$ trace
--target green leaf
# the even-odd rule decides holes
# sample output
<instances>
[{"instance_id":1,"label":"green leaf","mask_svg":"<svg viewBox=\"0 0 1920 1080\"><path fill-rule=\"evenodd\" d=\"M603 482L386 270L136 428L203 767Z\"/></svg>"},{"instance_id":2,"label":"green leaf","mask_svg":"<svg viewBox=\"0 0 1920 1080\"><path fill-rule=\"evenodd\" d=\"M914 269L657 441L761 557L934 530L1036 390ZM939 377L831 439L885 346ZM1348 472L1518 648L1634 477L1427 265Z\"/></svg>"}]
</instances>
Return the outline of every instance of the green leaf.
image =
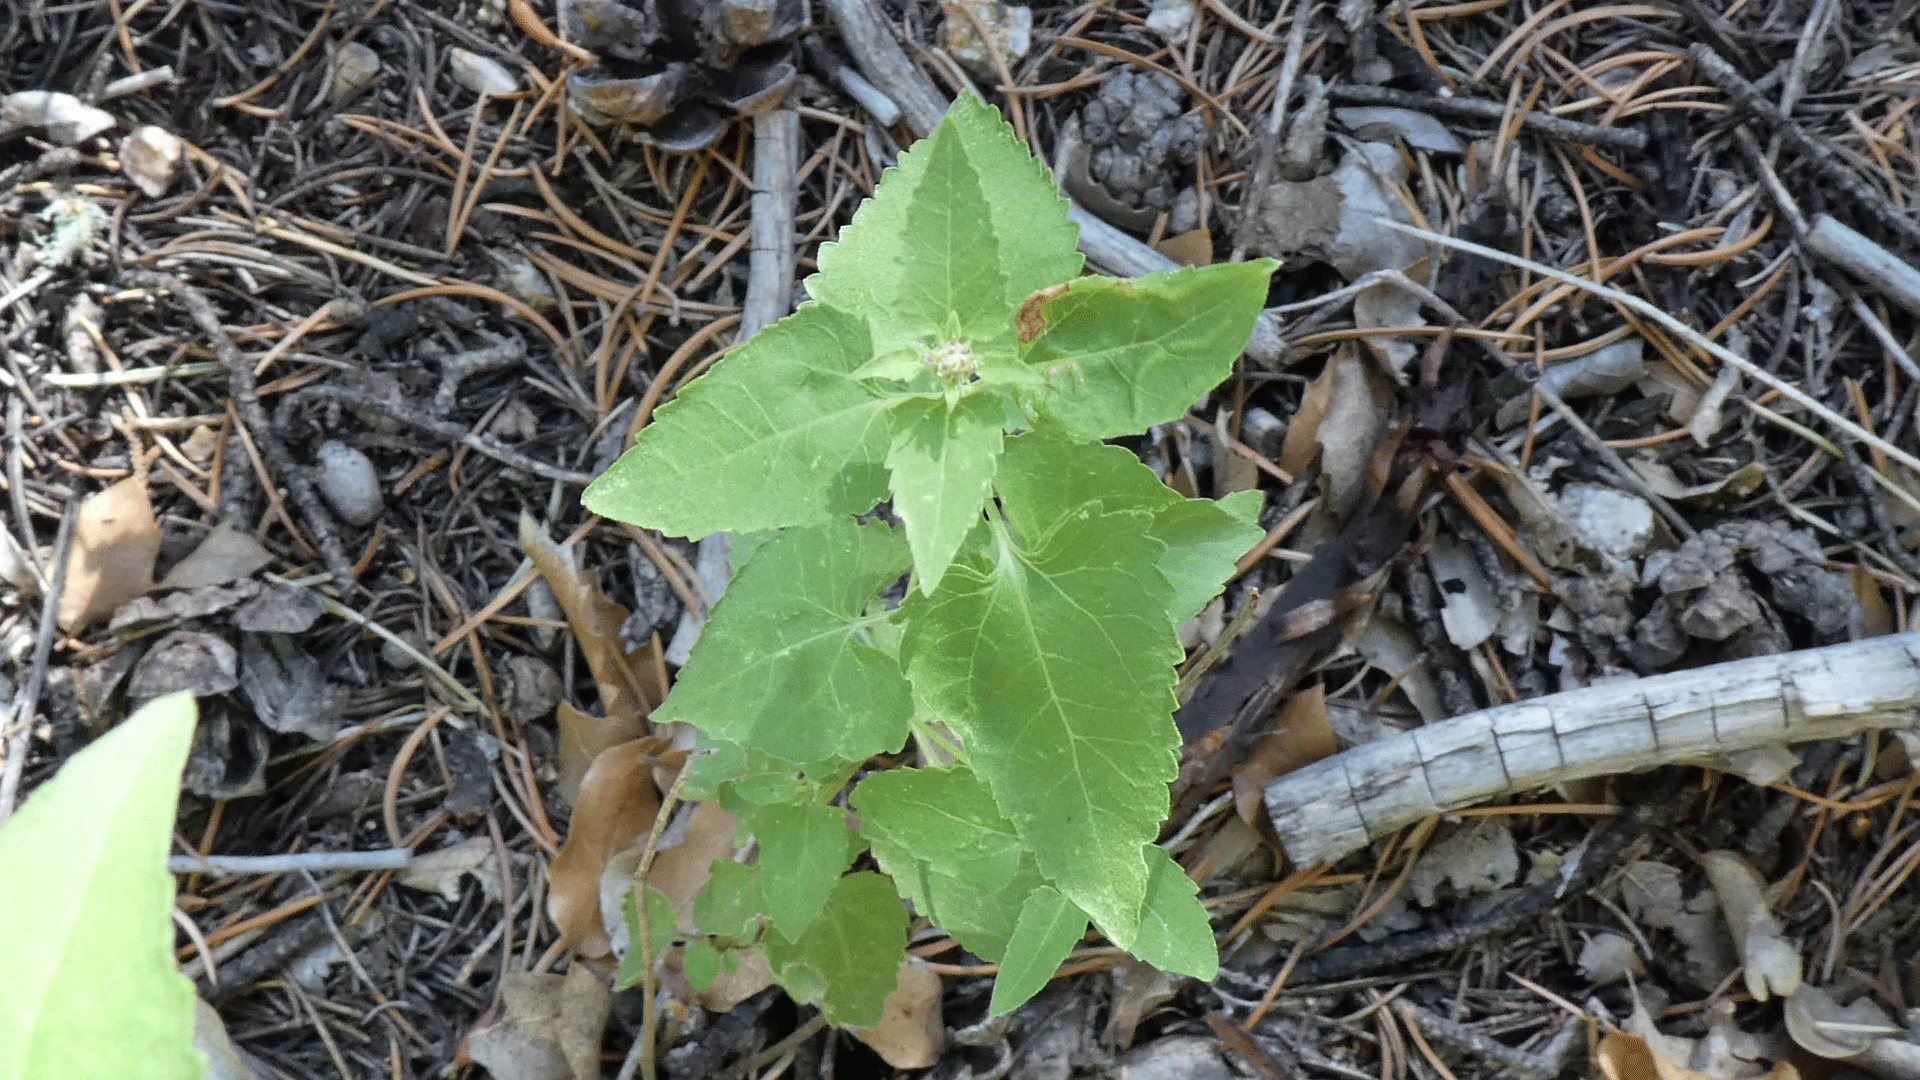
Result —
<instances>
[{"instance_id":1,"label":"green leaf","mask_svg":"<svg viewBox=\"0 0 1920 1080\"><path fill-rule=\"evenodd\" d=\"M635 895L637 890L630 890L622 897L621 909L630 937L630 944L614 975L614 989L624 990L640 983L645 974L647 960L658 960L679 936L678 916L670 899L658 888L646 886L648 923L645 936L650 950L643 953L641 946L643 935Z\"/></svg>"},{"instance_id":2,"label":"green leaf","mask_svg":"<svg viewBox=\"0 0 1920 1080\"><path fill-rule=\"evenodd\" d=\"M1218 951L1205 907L1197 899L1198 888L1171 856L1155 845L1148 845L1146 853L1150 867L1148 894L1142 913L1140 930L1130 951L1139 959L1160 968L1211 982L1218 972Z\"/></svg>"},{"instance_id":3,"label":"green leaf","mask_svg":"<svg viewBox=\"0 0 1920 1080\"><path fill-rule=\"evenodd\" d=\"M752 941L758 933L764 904L759 869L728 860L715 860L710 866L709 884L694 898L694 924L703 932L741 943Z\"/></svg>"},{"instance_id":4,"label":"green leaf","mask_svg":"<svg viewBox=\"0 0 1920 1080\"><path fill-rule=\"evenodd\" d=\"M1030 999L1043 988L1086 931L1087 915L1070 900L1054 889L1042 886L1027 898L994 984L990 1004L990 1015L1002 1015Z\"/></svg>"},{"instance_id":5,"label":"green leaf","mask_svg":"<svg viewBox=\"0 0 1920 1080\"><path fill-rule=\"evenodd\" d=\"M868 1027L880 1022L885 1000L895 989L906 940L907 916L891 883L880 874L861 872L838 879L824 913L794 940L784 937L776 927L769 929L764 942L766 956L777 980L799 1001L818 1001L828 1022L839 1026Z\"/></svg>"},{"instance_id":6,"label":"green leaf","mask_svg":"<svg viewBox=\"0 0 1920 1080\"><path fill-rule=\"evenodd\" d=\"M858 813L862 834L879 849L880 843L943 872L968 880L984 890L997 890L1011 881L1022 859L1021 840L995 804L985 785L964 765L935 769L906 768L870 774L854 791L850 800Z\"/></svg>"},{"instance_id":7,"label":"green leaf","mask_svg":"<svg viewBox=\"0 0 1920 1080\"><path fill-rule=\"evenodd\" d=\"M1026 351L1026 363L1048 376L1048 391L1032 402L1039 413L1075 438L1097 440L1143 432L1150 426L1180 418L1201 397L1226 378L1247 341L1266 296L1268 279L1278 263L1264 259L1199 268L1184 268L1129 280L1089 277L1072 282L1065 293L1044 305L1046 327Z\"/></svg>"},{"instance_id":8,"label":"green leaf","mask_svg":"<svg viewBox=\"0 0 1920 1080\"><path fill-rule=\"evenodd\" d=\"M728 585L687 664L653 719L689 721L707 735L798 764L833 759L857 760L901 748L908 734L912 706L908 686L896 660L870 644L862 627L875 594L907 569L906 544L885 524L858 525L845 520L813 528L787 530L770 540Z\"/></svg>"},{"instance_id":9,"label":"green leaf","mask_svg":"<svg viewBox=\"0 0 1920 1080\"><path fill-rule=\"evenodd\" d=\"M926 711L951 723L964 736L971 764L1054 886L1090 914L1114 943L1127 948L1138 925L1149 876L1141 848L1155 837L1168 809L1167 783L1174 778L1179 737L1171 722L1173 667L1182 655L1166 615L1172 591L1155 565L1165 547L1149 534L1152 516L1138 511L1107 513L1090 507L1061 523L1036 547L1025 547L996 521L994 555L957 561L933 597L908 599L905 650L910 680ZM1009 515L1034 516L1005 496Z\"/></svg>"},{"instance_id":10,"label":"green leaf","mask_svg":"<svg viewBox=\"0 0 1920 1080\"><path fill-rule=\"evenodd\" d=\"M919 586L924 593L932 593L969 533L980 525L1003 440L999 404L984 395L972 395L952 404L940 399L921 399L903 404L895 413L895 438L887 459L894 492L894 508L904 522Z\"/></svg>"},{"instance_id":11,"label":"green leaf","mask_svg":"<svg viewBox=\"0 0 1920 1080\"><path fill-rule=\"evenodd\" d=\"M754 808L741 817L760 842L759 866L764 884L762 908L775 928L791 939L800 935L819 915L840 876L858 852L854 836L845 823L845 810L827 804L776 804Z\"/></svg>"},{"instance_id":12,"label":"green leaf","mask_svg":"<svg viewBox=\"0 0 1920 1080\"><path fill-rule=\"evenodd\" d=\"M966 299L963 324L971 329L996 304L1003 313L994 340L1011 341L1012 315L1031 292L1078 276L1084 260L1076 249L1078 227L1067 219L1067 207L1046 167L1034 159L993 107L962 93L932 137L910 147L834 242L819 247L819 272L806 279L808 294L818 300L868 315L874 322L873 355L880 356L939 343L946 333L944 322L930 324L926 313L902 297L909 286L908 259L927 264L915 273L959 266L972 281L999 282L998 292ZM918 201L949 197L960 183L951 148L956 139L965 169L980 193L981 205L968 200L972 220L944 210L962 229L917 235L912 226L929 218L931 211L916 212ZM958 260L977 258L982 249L976 237L994 238L993 261L989 266L963 267Z\"/></svg>"},{"instance_id":13,"label":"green leaf","mask_svg":"<svg viewBox=\"0 0 1920 1080\"><path fill-rule=\"evenodd\" d=\"M685 948L683 959L683 974L696 991L708 988L718 976L721 968L721 955L708 940L701 938L689 942Z\"/></svg>"},{"instance_id":14,"label":"green leaf","mask_svg":"<svg viewBox=\"0 0 1920 1080\"><path fill-rule=\"evenodd\" d=\"M819 524L866 512L887 496L882 462L891 439L884 401L850 374L873 356L866 320L814 302L760 332L679 393L640 434L634 447L586 489L582 502L595 513L681 536L697 537L728 529L743 531Z\"/></svg>"},{"instance_id":15,"label":"green leaf","mask_svg":"<svg viewBox=\"0 0 1920 1080\"><path fill-rule=\"evenodd\" d=\"M178 973L171 951L174 882L165 867L180 777L196 723L193 698L181 693L148 703L120 726L74 756L0 828L0 882L6 882L0 917L0 1077L57 1080L123 1077L199 1080L206 1065L191 1043L195 995L191 983Z\"/></svg>"},{"instance_id":16,"label":"green leaf","mask_svg":"<svg viewBox=\"0 0 1920 1080\"><path fill-rule=\"evenodd\" d=\"M1176 628L1196 614L1219 592L1238 561L1264 533L1245 516L1248 509L1257 516L1262 498L1256 491L1234 503L1238 513L1217 502L1180 497L1124 447L1079 443L1032 432L1008 440L995 485L1007 503L1009 521L1034 543L1039 543L1081 506L1093 501L1106 510L1144 510L1155 516L1149 533L1166 546L1157 564L1173 588L1166 614Z\"/></svg>"},{"instance_id":17,"label":"green leaf","mask_svg":"<svg viewBox=\"0 0 1920 1080\"><path fill-rule=\"evenodd\" d=\"M1005 347L1013 329L1006 302L1007 276L1002 269L995 235L981 226L992 212L963 148L956 125L944 122L929 136L926 169L907 209L899 286L900 316L926 325L937 340L947 337L950 328L958 331L957 338L984 349L991 341Z\"/></svg>"}]
</instances>

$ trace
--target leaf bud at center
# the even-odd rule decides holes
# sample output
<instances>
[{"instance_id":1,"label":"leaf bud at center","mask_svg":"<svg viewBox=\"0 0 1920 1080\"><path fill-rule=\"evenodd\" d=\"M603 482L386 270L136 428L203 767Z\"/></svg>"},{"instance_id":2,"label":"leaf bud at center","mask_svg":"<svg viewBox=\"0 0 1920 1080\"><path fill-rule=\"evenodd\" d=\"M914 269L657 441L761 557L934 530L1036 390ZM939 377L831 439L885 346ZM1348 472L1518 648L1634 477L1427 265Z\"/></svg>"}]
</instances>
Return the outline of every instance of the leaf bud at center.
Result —
<instances>
[{"instance_id":1,"label":"leaf bud at center","mask_svg":"<svg viewBox=\"0 0 1920 1080\"><path fill-rule=\"evenodd\" d=\"M922 361L927 368L950 385L959 386L971 381L978 375L978 363L969 344L958 341L950 341L931 350L923 356Z\"/></svg>"}]
</instances>

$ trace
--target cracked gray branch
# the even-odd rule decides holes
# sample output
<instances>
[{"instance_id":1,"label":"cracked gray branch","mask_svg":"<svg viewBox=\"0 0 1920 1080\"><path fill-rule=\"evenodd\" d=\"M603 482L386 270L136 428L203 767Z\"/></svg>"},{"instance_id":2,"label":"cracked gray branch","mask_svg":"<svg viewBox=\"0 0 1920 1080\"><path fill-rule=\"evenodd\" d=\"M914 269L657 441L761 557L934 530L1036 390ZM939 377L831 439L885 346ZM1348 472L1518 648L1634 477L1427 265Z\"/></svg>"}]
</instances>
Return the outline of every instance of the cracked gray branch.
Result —
<instances>
[{"instance_id":1,"label":"cracked gray branch","mask_svg":"<svg viewBox=\"0 0 1920 1080\"><path fill-rule=\"evenodd\" d=\"M1754 747L1850 736L1865 730L1920 726L1920 631L1815 649L1761 657L1635 680L1611 682L1462 715L1362 745L1270 782L1265 791L1266 808L1286 852L1297 866L1331 861L1386 833L1434 815L1570 780L1646 769L1666 764L1710 762Z\"/></svg>"}]
</instances>

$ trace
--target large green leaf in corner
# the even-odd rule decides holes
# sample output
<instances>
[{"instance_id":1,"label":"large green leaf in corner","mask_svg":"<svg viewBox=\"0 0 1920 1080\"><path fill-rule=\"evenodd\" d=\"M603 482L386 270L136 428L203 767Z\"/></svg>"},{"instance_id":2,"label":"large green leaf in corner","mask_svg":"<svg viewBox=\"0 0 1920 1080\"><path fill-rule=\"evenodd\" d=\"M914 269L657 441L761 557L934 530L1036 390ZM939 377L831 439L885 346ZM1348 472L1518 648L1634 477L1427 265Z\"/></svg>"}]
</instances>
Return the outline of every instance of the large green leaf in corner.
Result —
<instances>
[{"instance_id":1,"label":"large green leaf in corner","mask_svg":"<svg viewBox=\"0 0 1920 1080\"><path fill-rule=\"evenodd\" d=\"M171 951L173 882L165 864L178 789L196 718L193 699L184 693L153 701L69 762L0 827L0 1080L199 1080L205 1064L191 1045L195 993L176 968Z\"/></svg>"}]
</instances>

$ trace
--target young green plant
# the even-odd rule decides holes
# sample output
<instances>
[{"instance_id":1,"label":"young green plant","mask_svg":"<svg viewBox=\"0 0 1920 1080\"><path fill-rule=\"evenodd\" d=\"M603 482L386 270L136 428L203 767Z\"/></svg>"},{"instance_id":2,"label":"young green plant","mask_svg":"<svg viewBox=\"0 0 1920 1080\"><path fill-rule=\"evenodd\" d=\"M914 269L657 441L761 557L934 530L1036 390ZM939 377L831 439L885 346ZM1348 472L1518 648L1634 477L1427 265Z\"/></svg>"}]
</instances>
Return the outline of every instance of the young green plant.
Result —
<instances>
[{"instance_id":1,"label":"young green plant","mask_svg":"<svg viewBox=\"0 0 1920 1080\"><path fill-rule=\"evenodd\" d=\"M1257 492L1216 502L1181 498L1125 449L1102 443L1177 419L1229 374L1265 298L1272 261L1184 269L1128 280L1083 275L1076 230L1052 180L992 108L963 95L935 131L906 152L833 243L822 245L808 303L730 353L679 394L584 497L593 512L682 537L733 529L736 573L656 719L691 722L716 752L698 760L692 786L736 814L758 846L757 866L721 861L697 905L685 969L708 980L743 948L760 947L779 983L842 1025L872 1025L894 985L911 909L999 968L991 1009L1004 1013L1039 990L1093 923L1108 940L1158 967L1211 979L1218 953L1195 887L1154 840L1166 815L1180 740L1171 721L1178 627L1211 599L1259 533ZM873 757L899 753L912 738L923 766L871 769ZM867 850L882 872L847 872Z\"/></svg>"}]
</instances>

